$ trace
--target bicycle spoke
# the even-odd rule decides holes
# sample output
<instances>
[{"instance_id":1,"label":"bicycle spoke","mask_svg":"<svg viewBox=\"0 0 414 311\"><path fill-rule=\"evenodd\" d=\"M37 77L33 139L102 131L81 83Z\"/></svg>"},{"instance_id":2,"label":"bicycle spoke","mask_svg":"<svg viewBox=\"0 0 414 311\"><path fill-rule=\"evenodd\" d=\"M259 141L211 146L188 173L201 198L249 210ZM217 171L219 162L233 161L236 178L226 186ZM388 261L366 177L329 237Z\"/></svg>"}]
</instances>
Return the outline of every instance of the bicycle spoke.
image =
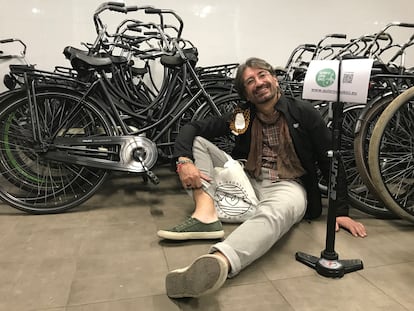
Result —
<instances>
[{"instance_id":1,"label":"bicycle spoke","mask_svg":"<svg viewBox=\"0 0 414 311\"><path fill-rule=\"evenodd\" d=\"M28 109L28 103L24 97L11 102L0 113L0 156L1 176L0 195L6 202L19 209L33 213L46 213L63 211L76 206L91 196L103 181L106 175L106 171L73 164L53 161L47 159L48 144L53 141L53 134L62 137L77 137L102 135L109 132L110 128L107 122L96 108L87 103L78 106L79 98L73 95L50 91L43 93L37 93L36 99L38 122L32 124L32 119L25 114ZM33 139L32 130L38 126L42 135L42 143ZM76 112L77 118L70 118L74 107L79 107ZM62 126L62 120L68 120L72 119L71 124L67 123ZM113 153L107 152L108 157Z\"/></svg>"}]
</instances>

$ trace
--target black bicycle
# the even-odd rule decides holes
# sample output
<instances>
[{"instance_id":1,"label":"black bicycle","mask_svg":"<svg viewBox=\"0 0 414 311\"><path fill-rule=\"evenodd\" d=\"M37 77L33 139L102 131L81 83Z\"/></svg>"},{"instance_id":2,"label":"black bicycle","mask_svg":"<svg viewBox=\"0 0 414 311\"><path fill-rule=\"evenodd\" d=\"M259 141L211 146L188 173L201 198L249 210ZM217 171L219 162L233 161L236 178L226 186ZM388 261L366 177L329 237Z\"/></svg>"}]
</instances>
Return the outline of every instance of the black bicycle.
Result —
<instances>
[{"instance_id":1,"label":"black bicycle","mask_svg":"<svg viewBox=\"0 0 414 311\"><path fill-rule=\"evenodd\" d=\"M241 101L232 88L227 66L221 66L199 69L195 67L196 51L186 46L187 42L178 36L172 37L163 33L167 26L130 20L128 29L140 34L139 27L149 32L135 38L132 34L109 35L101 28L97 39L86 52L73 48L65 48L65 55L71 62L72 68L64 73L43 71L27 67L15 67L11 75L20 78L23 83L0 100L0 198L11 206L29 213L57 213L76 207L92 196L101 186L111 171L134 173L154 183L160 182L151 169L157 164L171 161L174 140L182 125L189 121L226 113ZM142 92L135 80L130 55L138 55L146 59L159 60L165 69L162 87L151 96L147 95L148 102L137 102L134 96ZM138 7L126 7L119 4L107 3L99 8L100 13L106 9L124 13L138 11ZM146 14L175 15L180 25L177 29L181 33L182 21L174 11L151 8L144 8ZM157 49L141 51L140 46L148 37L165 42ZM232 141L230 137L223 137L215 141L222 148L231 148ZM126 56L110 53L114 47L122 47ZM212 84L212 76L224 78Z\"/></svg>"}]
</instances>

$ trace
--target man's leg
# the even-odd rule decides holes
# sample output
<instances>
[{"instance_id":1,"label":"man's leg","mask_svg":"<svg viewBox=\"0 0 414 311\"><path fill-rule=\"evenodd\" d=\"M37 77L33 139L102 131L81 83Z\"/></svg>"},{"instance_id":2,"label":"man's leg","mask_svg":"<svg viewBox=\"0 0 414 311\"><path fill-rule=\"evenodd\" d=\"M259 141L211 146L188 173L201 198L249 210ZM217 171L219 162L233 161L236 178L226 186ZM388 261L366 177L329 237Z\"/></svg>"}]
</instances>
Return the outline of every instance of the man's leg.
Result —
<instances>
[{"instance_id":1,"label":"man's leg","mask_svg":"<svg viewBox=\"0 0 414 311\"><path fill-rule=\"evenodd\" d=\"M275 243L297 223L303 218L306 210L306 193L304 189L300 184L290 181L284 181L272 183L266 179L260 182L253 182L253 186L260 188L259 195L259 201L256 214L247 220L238 227L223 241L216 244L211 248L210 252L214 253L218 252L226 257L230 265L229 270L229 277L234 276L247 266L267 252Z\"/></svg>"},{"instance_id":2,"label":"man's leg","mask_svg":"<svg viewBox=\"0 0 414 311\"><path fill-rule=\"evenodd\" d=\"M167 295L172 298L197 297L214 292L222 286L227 278L228 274L228 265L226 261L217 255L212 254L208 254L196 258L190 266L172 271L166 275L166 287Z\"/></svg>"},{"instance_id":3,"label":"man's leg","mask_svg":"<svg viewBox=\"0 0 414 311\"><path fill-rule=\"evenodd\" d=\"M183 269L174 270L167 275L166 281L167 295L174 298L185 297L198 297L212 292L220 288L224 283L227 277L231 277L268 251L272 245L295 224L301 220L306 210L306 193L302 186L294 182L287 181L275 183L266 180L252 184L259 190L259 202L257 213L234 230L225 241L216 244L210 249L211 254L199 257L189 266ZM223 274L228 275L224 279Z\"/></svg>"},{"instance_id":4,"label":"man's leg","mask_svg":"<svg viewBox=\"0 0 414 311\"><path fill-rule=\"evenodd\" d=\"M161 238L175 240L200 239L216 239L221 238L225 235L221 223L218 219L213 199L214 191L214 180L210 183L204 180L202 189L189 190L189 194L192 196L195 203L195 209L191 217L190 217L182 223L168 230L158 230L157 235ZM206 175L213 179L214 167L222 167L228 159L226 153L207 140L201 137L196 137L194 141L193 150L193 154L197 168Z\"/></svg>"}]
</instances>

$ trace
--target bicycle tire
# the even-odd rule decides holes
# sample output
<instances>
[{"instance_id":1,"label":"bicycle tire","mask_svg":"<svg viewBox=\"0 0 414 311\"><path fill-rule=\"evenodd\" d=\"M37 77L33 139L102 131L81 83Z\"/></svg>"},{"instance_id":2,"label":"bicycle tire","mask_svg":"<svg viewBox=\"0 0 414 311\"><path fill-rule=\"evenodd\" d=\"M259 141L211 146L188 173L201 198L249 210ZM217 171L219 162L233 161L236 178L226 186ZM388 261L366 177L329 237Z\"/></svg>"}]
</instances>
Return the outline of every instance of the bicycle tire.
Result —
<instances>
[{"instance_id":1,"label":"bicycle tire","mask_svg":"<svg viewBox=\"0 0 414 311\"><path fill-rule=\"evenodd\" d=\"M402 218L409 221L414 222L414 159L413 155L414 151L414 86L402 93L391 102L378 119L373 130L369 147L368 161L370 173L373 181L377 188L377 192L387 207Z\"/></svg>"},{"instance_id":2,"label":"bicycle tire","mask_svg":"<svg viewBox=\"0 0 414 311\"><path fill-rule=\"evenodd\" d=\"M81 204L91 197L100 187L108 174L106 170L87 167L81 165L65 163L46 159L47 151L35 142L33 134L34 125L30 116L29 101L25 95L3 103L0 113L0 198L11 206L28 213L39 214L59 213L75 207ZM80 101L81 96L66 89L52 88L39 88L36 95L37 111L40 130L47 142L47 137L59 128L61 120L70 113L75 104ZM105 116L95 103L84 101L73 124L58 136L69 136L74 137L96 135L111 135L111 127Z\"/></svg>"},{"instance_id":3,"label":"bicycle tire","mask_svg":"<svg viewBox=\"0 0 414 311\"><path fill-rule=\"evenodd\" d=\"M360 116L361 112L365 109L366 105L358 103L345 103L343 110L343 116L341 142L341 155L346 175L348 194L348 198L351 206L365 213L377 217L382 218L393 217L387 213L388 209L385 209L385 215L383 215L384 210L378 210L378 200L373 200L367 196L365 184L361 178L355 162L354 137L355 139L354 132L355 126ZM321 176L319 182L319 188L322 194L327 195L328 189L326 181ZM323 116L329 128L331 127L331 118L325 106Z\"/></svg>"},{"instance_id":4,"label":"bicycle tire","mask_svg":"<svg viewBox=\"0 0 414 311\"><path fill-rule=\"evenodd\" d=\"M389 219L400 218L395 213L389 210L381 200L370 174L368 164L368 148L374 126L380 115L392 100L395 97L391 95L387 95L387 96L379 98L368 104L366 109L361 114L357 122L355 133L354 146L355 163L361 179L366 188L360 187L360 197L365 197L367 204L359 206L366 213L382 219Z\"/></svg>"},{"instance_id":5,"label":"bicycle tire","mask_svg":"<svg viewBox=\"0 0 414 311\"><path fill-rule=\"evenodd\" d=\"M362 211L369 210L369 208L365 205L369 204L360 195L359 190L361 187L362 183L355 165L353 144L354 138L354 130L356 122L361 112L364 108L366 104L352 103L345 103L343 110L343 115L341 139L341 145L340 149L342 162L344 166L348 191L348 197L352 207ZM331 119L326 125L331 129Z\"/></svg>"}]
</instances>

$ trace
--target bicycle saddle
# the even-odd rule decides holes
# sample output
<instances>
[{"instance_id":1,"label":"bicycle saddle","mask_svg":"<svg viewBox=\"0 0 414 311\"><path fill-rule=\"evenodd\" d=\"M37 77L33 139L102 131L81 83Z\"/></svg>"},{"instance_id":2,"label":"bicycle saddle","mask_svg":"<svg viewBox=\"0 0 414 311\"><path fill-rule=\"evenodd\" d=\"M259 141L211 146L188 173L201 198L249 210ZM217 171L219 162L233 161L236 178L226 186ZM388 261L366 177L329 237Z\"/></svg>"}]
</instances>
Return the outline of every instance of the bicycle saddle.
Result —
<instances>
[{"instance_id":1,"label":"bicycle saddle","mask_svg":"<svg viewBox=\"0 0 414 311\"><path fill-rule=\"evenodd\" d=\"M162 65L172 68L176 67L180 67L185 61L187 59L185 59L178 53L174 54L176 55L162 55L160 60ZM195 66L198 60L198 52L196 48L190 48L186 49L183 49L182 51L184 55L190 62L192 66Z\"/></svg>"},{"instance_id":2,"label":"bicycle saddle","mask_svg":"<svg viewBox=\"0 0 414 311\"><path fill-rule=\"evenodd\" d=\"M71 46L66 46L63 52L63 53L67 59L71 61L72 62L78 60L79 60L87 64L92 67L105 67L110 66L113 62L111 58L109 57L105 57L89 55L87 51L81 50Z\"/></svg>"}]
</instances>

